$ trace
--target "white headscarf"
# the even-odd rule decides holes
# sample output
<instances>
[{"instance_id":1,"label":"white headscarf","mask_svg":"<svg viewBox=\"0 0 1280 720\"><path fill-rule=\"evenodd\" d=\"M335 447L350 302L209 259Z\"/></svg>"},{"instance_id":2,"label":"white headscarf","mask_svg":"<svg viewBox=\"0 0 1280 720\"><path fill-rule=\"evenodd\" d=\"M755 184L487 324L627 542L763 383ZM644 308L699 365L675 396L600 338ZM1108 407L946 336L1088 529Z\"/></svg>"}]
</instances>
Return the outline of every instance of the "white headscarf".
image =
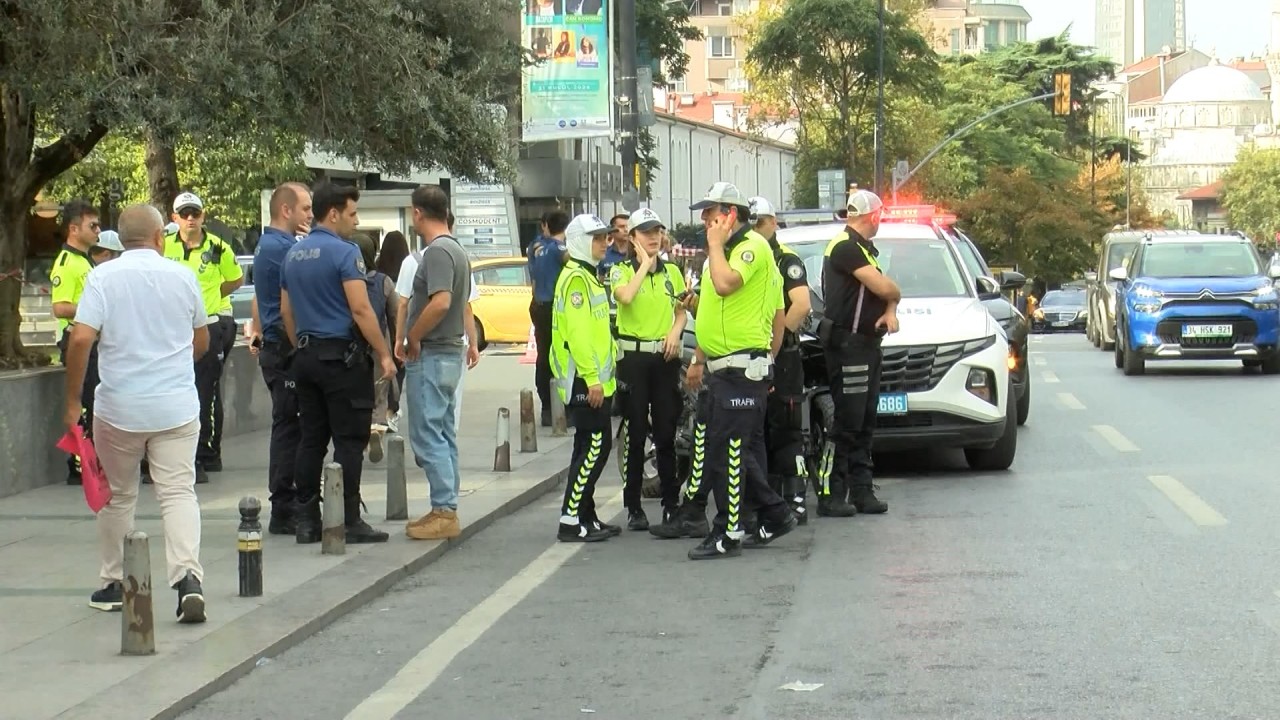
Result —
<instances>
[{"instance_id":1,"label":"white headscarf","mask_svg":"<svg viewBox=\"0 0 1280 720\"><path fill-rule=\"evenodd\" d=\"M599 263L592 251L593 236L607 234L609 227L596 216L589 214L583 214L575 217L568 226L565 232L567 249L571 258L581 261L595 267Z\"/></svg>"}]
</instances>

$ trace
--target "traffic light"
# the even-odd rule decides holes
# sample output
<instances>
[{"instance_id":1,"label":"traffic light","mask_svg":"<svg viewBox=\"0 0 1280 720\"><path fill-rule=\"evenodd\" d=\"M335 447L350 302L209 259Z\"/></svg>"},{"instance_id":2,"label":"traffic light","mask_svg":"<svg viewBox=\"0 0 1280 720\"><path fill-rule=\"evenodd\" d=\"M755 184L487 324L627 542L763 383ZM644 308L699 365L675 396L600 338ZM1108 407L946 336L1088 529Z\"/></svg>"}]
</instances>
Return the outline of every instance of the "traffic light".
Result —
<instances>
[{"instance_id":1,"label":"traffic light","mask_svg":"<svg viewBox=\"0 0 1280 720\"><path fill-rule=\"evenodd\" d=\"M1071 80L1071 73L1062 72L1055 75L1054 114L1058 116L1066 116L1071 114L1072 103Z\"/></svg>"}]
</instances>

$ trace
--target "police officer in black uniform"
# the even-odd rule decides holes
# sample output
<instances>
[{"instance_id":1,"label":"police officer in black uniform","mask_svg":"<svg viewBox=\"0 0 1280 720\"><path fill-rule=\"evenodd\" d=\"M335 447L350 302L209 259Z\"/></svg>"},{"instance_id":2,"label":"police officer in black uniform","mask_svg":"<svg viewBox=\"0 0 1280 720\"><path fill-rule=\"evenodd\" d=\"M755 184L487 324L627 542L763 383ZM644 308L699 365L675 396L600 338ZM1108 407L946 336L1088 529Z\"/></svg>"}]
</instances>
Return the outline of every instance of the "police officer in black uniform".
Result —
<instances>
[{"instance_id":1,"label":"police officer in black uniform","mask_svg":"<svg viewBox=\"0 0 1280 720\"><path fill-rule=\"evenodd\" d=\"M784 337L774 364L773 388L767 403L766 443L769 456L770 485L788 501L800 524L807 524L806 493L808 473L803 444L801 413L804 406L804 373L797 332L807 321L812 306L805 264L795 252L779 243L776 236L778 225L775 211L765 197L755 197L750 200L751 219L757 232L769 242L783 282L784 304Z\"/></svg>"},{"instance_id":2,"label":"police officer in black uniform","mask_svg":"<svg viewBox=\"0 0 1280 720\"><path fill-rule=\"evenodd\" d=\"M374 398L374 374L371 366L375 357L384 380L395 376L395 366L369 299L365 266L358 248L347 239L357 231L359 191L354 187L323 184L314 190L312 200L315 228L287 253L282 275L281 314L295 351L293 368L300 416L300 437L295 468L296 497L300 507L295 534L298 543L315 543L321 540L320 481L329 441L333 440L335 461L343 467L346 543L387 542L388 534L371 528L361 517L360 485L364 451L369 441ZM339 498L324 498L329 502L339 502Z\"/></svg>"},{"instance_id":3,"label":"police officer in black uniform","mask_svg":"<svg viewBox=\"0 0 1280 720\"><path fill-rule=\"evenodd\" d=\"M872 437L876 421L882 360L881 341L884 335L898 331L896 308L902 294L898 286L881 271L877 260L878 252L871 240L878 232L883 205L879 197L870 191L854 189L846 200L847 226L828 244L823 266L824 318L818 331L826 347L826 362L835 412L834 427L819 465L819 516L847 517L860 513L885 513L889 506L875 496L872 478Z\"/></svg>"}]
</instances>

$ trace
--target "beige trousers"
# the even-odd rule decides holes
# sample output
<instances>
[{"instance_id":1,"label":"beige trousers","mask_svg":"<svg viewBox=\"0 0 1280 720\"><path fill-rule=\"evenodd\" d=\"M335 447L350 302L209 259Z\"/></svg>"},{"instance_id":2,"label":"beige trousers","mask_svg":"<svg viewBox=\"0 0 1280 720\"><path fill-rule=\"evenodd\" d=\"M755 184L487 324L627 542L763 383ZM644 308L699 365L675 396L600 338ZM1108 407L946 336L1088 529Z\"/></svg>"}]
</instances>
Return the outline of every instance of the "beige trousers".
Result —
<instances>
[{"instance_id":1,"label":"beige trousers","mask_svg":"<svg viewBox=\"0 0 1280 720\"><path fill-rule=\"evenodd\" d=\"M123 579L123 539L134 527L134 518L140 481L140 463L144 456L148 459L155 492L162 510L168 582L171 587L180 581L190 569L198 579L203 579L203 570L198 560L201 537L201 516L195 490L195 456L199 432L199 420L168 430L149 433L137 433L121 430L95 417L93 435L95 448L112 492L111 502L98 513L97 522L102 560L101 577L104 584Z\"/></svg>"}]
</instances>

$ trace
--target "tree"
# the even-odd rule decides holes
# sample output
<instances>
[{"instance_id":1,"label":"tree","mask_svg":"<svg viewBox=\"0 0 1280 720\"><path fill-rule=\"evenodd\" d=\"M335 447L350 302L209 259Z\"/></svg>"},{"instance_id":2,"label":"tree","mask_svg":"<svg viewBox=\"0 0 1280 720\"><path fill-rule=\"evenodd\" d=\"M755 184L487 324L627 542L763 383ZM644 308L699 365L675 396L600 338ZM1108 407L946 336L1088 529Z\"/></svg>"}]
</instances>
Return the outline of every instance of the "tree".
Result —
<instances>
[{"instance_id":1,"label":"tree","mask_svg":"<svg viewBox=\"0 0 1280 720\"><path fill-rule=\"evenodd\" d=\"M261 137L267 130L312 141L320 150L389 172L406 172L415 167L444 167L460 178L511 177L513 157L507 118L498 110L514 98L522 56L515 34L508 31L513 10L505 0L475 0L466 4L437 0L348 0L341 7L299 0L246 3L241 0L168 0L145 3L115 0L6 0L0 13L0 272L0 317L0 366L48 361L25 351L18 335L19 274L26 256L26 217L36 195L53 180L85 158L110 131L155 133L160 144L176 145L181 138Z\"/></svg>"},{"instance_id":2,"label":"tree","mask_svg":"<svg viewBox=\"0 0 1280 720\"><path fill-rule=\"evenodd\" d=\"M798 114L798 144L811 147L819 139L841 159L835 167L843 167L851 179L860 172L864 149L871 148L879 64L878 37L880 33L878 7L876 0L791 0L785 4L763 3L751 32L751 50L748 55L748 71L757 100L775 115L790 116L793 108ZM912 95L932 95L936 90L937 62L928 42L911 26L909 17L895 12L886 12L884 33L886 102L889 107ZM807 184L812 178L796 176Z\"/></svg>"},{"instance_id":3,"label":"tree","mask_svg":"<svg viewBox=\"0 0 1280 720\"><path fill-rule=\"evenodd\" d=\"M1231 224L1236 229L1243 231L1257 242L1270 242L1280 230L1280 149L1261 149L1254 147L1245 147L1239 154L1235 164L1223 177L1224 186L1223 205L1229 212Z\"/></svg>"},{"instance_id":4,"label":"tree","mask_svg":"<svg viewBox=\"0 0 1280 720\"><path fill-rule=\"evenodd\" d=\"M669 78L683 78L688 68L689 56L684 50L685 42L702 40L702 32L690 23L689 9L684 3L665 0L636 0L637 42L641 62L649 60L653 68L653 81L655 86L667 85ZM641 193L648 197L652 183L661 167L656 157L656 141L647 128L640 128L637 139L637 159L643 169Z\"/></svg>"}]
</instances>

